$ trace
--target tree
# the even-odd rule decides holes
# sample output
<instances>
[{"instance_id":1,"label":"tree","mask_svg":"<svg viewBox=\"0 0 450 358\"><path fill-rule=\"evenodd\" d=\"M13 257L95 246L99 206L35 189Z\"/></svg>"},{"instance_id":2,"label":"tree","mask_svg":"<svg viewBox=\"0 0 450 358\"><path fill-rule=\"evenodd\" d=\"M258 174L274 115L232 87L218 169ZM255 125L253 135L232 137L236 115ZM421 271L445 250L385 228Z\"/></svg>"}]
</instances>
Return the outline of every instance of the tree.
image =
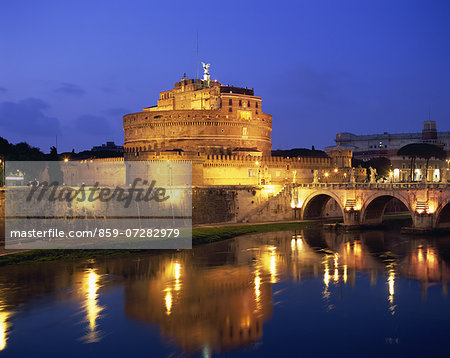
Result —
<instances>
[{"instance_id":1,"label":"tree","mask_svg":"<svg viewBox=\"0 0 450 358\"><path fill-rule=\"evenodd\" d=\"M443 148L432 144L426 143L413 143L404 146L398 150L397 155L407 157L411 160L411 164L410 177L413 181L414 175L413 177L416 158L426 159L425 177L427 180L428 168L429 161L432 157L438 160L446 160L446 153Z\"/></svg>"}]
</instances>

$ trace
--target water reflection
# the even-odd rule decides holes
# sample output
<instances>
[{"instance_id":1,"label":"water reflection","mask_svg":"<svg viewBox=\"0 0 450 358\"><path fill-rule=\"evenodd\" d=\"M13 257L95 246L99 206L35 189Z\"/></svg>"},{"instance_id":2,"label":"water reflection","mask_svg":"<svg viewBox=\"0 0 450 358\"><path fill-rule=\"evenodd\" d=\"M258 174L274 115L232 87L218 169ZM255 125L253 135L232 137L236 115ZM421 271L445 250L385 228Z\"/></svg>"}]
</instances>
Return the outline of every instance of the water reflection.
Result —
<instances>
[{"instance_id":1,"label":"water reflection","mask_svg":"<svg viewBox=\"0 0 450 358\"><path fill-rule=\"evenodd\" d=\"M87 332L82 338L85 342L90 343L98 342L101 338L99 330L98 331L97 321L103 309L99 304L99 296L98 291L100 287L99 282L100 277L94 268L89 268L84 272L82 280L82 291L84 295L84 301L83 308L85 312L86 316L85 320L88 323Z\"/></svg>"},{"instance_id":2,"label":"water reflection","mask_svg":"<svg viewBox=\"0 0 450 358\"><path fill-rule=\"evenodd\" d=\"M13 313L14 312L12 312L8 310L3 298L4 294L4 288L0 293L0 351L4 350L6 348L8 339L8 335L10 330L11 325L10 320Z\"/></svg>"},{"instance_id":3,"label":"water reflection","mask_svg":"<svg viewBox=\"0 0 450 358\"><path fill-rule=\"evenodd\" d=\"M0 350L6 349L13 319L12 309L31 302L38 296L57 293L60 300L75 300L83 309L85 325L80 335L86 343L100 342L106 331L100 325L106 306L100 303L107 287L124 289L120 298L123 311L128 319L158 326L164 339L185 352L199 352L209 357L214 352L227 351L262 340L264 324L272 318L276 286L284 283L316 280L320 286L316 291L309 291L308 295L326 302L325 312L332 309L340 302L332 299L339 294L338 287L358 286L357 276L366 275L374 288L378 279L384 290L385 312L393 316L398 312L401 293L395 292L400 278L418 281L422 284L424 300L430 285L441 285L445 295L447 278L450 273L450 246L446 238L431 240L412 238L399 239L398 233L378 231L345 234L310 230L304 231L259 234L175 253L143 254L105 260L101 263L55 264L38 264L1 268L0 279L3 284L0 293ZM105 276L116 278L107 282ZM16 331L22 329L15 324ZM19 287L21 294L16 294Z\"/></svg>"}]
</instances>

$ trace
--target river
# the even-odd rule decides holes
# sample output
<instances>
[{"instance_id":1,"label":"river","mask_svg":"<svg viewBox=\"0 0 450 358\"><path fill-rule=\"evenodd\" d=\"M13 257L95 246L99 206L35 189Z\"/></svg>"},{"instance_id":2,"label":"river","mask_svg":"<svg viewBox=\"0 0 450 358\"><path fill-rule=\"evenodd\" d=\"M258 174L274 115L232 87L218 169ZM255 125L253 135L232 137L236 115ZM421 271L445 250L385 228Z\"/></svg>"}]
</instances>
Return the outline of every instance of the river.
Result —
<instances>
[{"instance_id":1,"label":"river","mask_svg":"<svg viewBox=\"0 0 450 358\"><path fill-rule=\"evenodd\" d=\"M184 251L160 252L94 260L24 264L0 268L0 356L93 357L244 356L312 356L316 357L345 356L384 357L448 355L450 351L447 341L450 331L450 302L447 292L447 280L450 276L450 236L428 238L402 235L397 229L348 233L328 232L316 229L249 235Z\"/></svg>"}]
</instances>

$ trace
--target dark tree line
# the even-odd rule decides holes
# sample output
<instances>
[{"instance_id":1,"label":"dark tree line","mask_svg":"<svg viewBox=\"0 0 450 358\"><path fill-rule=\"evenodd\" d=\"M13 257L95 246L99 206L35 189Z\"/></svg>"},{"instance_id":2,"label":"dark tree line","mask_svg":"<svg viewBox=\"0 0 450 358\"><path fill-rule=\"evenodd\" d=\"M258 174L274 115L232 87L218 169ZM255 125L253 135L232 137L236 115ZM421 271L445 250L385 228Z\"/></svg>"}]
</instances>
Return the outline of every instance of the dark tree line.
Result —
<instances>
[{"instance_id":1,"label":"dark tree line","mask_svg":"<svg viewBox=\"0 0 450 358\"><path fill-rule=\"evenodd\" d=\"M5 161L16 161L20 162L35 161L43 161L56 162L48 166L49 176L52 181L62 182L62 172L58 161L71 160L78 160L94 158L101 158L123 156L123 154L121 153L106 151L84 151L77 153L75 151L63 153L58 153L56 147L52 146L48 154L43 153L39 148L32 146L25 142L13 144L0 136L0 186L4 185L4 174L8 175L9 173L4 173ZM32 180L38 176L37 170L38 166L34 167L23 163L23 165L16 163L15 167L19 168L19 171L27 174L25 176L27 180Z\"/></svg>"}]
</instances>

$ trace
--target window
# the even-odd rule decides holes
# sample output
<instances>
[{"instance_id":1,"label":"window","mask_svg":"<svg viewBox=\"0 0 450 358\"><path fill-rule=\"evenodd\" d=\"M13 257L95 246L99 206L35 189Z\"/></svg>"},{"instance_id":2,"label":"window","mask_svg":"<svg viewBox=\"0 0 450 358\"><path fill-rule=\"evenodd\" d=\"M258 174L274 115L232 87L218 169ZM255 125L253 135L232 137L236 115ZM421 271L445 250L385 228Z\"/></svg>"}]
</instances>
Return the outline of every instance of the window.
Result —
<instances>
[{"instance_id":1,"label":"window","mask_svg":"<svg viewBox=\"0 0 450 358\"><path fill-rule=\"evenodd\" d=\"M229 111L230 112L232 112L232 108L230 106Z\"/></svg>"},{"instance_id":2,"label":"window","mask_svg":"<svg viewBox=\"0 0 450 358\"><path fill-rule=\"evenodd\" d=\"M239 120L240 119L251 120L252 118L252 112L250 111L238 111Z\"/></svg>"},{"instance_id":3,"label":"window","mask_svg":"<svg viewBox=\"0 0 450 358\"><path fill-rule=\"evenodd\" d=\"M249 100L248 103L248 107L252 106L251 105Z\"/></svg>"},{"instance_id":4,"label":"window","mask_svg":"<svg viewBox=\"0 0 450 358\"><path fill-rule=\"evenodd\" d=\"M229 104L231 107L232 103L232 99L229 99Z\"/></svg>"},{"instance_id":5,"label":"window","mask_svg":"<svg viewBox=\"0 0 450 358\"><path fill-rule=\"evenodd\" d=\"M258 102L255 103L255 108L258 108Z\"/></svg>"},{"instance_id":6,"label":"window","mask_svg":"<svg viewBox=\"0 0 450 358\"><path fill-rule=\"evenodd\" d=\"M239 100L239 106L242 106L242 100Z\"/></svg>"}]
</instances>

